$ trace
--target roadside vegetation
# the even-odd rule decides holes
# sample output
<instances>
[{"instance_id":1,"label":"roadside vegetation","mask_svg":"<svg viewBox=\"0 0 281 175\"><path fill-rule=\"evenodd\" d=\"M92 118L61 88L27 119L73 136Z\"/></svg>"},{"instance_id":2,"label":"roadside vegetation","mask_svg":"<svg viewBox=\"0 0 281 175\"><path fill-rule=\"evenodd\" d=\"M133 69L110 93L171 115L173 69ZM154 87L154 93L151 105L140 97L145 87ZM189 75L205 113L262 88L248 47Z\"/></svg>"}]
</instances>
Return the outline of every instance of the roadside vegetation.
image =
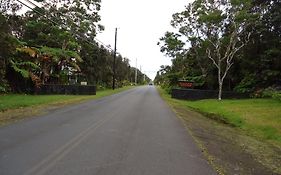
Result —
<instances>
[{"instance_id":1,"label":"roadside vegetation","mask_svg":"<svg viewBox=\"0 0 281 175\"><path fill-rule=\"evenodd\" d=\"M218 1L196 0L186 5L182 10L172 15L171 25L175 30L167 31L159 41L160 51L173 59L171 65L162 65L155 78L154 83L161 86L160 93L182 120L185 125L211 163L220 174L281 174L281 66L280 57L281 35L280 30L281 2L271 0L267 1L235 0ZM212 99L193 101L172 99L169 93L174 88L186 88L180 82L190 83L189 88L204 90L213 90L218 92L218 100ZM230 91L249 96L249 99L237 100L222 99L224 91Z\"/></svg>"},{"instance_id":2,"label":"roadside vegetation","mask_svg":"<svg viewBox=\"0 0 281 175\"><path fill-rule=\"evenodd\" d=\"M226 100L222 101L212 100L188 101L178 101L183 105L187 106L204 113L208 116L216 120L222 121L233 126L238 127L246 131L250 135L257 137L263 140L265 140L279 144L281 147L281 102L273 99L248 99L246 100Z\"/></svg>"},{"instance_id":3,"label":"roadside vegetation","mask_svg":"<svg viewBox=\"0 0 281 175\"><path fill-rule=\"evenodd\" d=\"M220 101L213 99L193 101L173 99L163 88L157 88L163 99L169 104L177 115L181 120L212 166L216 169L219 174L281 174L281 101L274 99L255 99L233 100L226 100Z\"/></svg>"},{"instance_id":4,"label":"roadside vegetation","mask_svg":"<svg viewBox=\"0 0 281 175\"><path fill-rule=\"evenodd\" d=\"M88 84L103 88L110 88L112 85L113 75L115 71L115 77L116 87L120 87L130 85L135 78L136 71L138 84L147 83L151 80L137 68L130 66L129 59L124 57L119 53L114 62L114 50L110 47L104 44L95 38L98 33L104 30L104 26L99 23L101 19L99 12L101 6L100 1L92 0L59 0L60 6L57 5L59 1L34 0L38 3L34 4L30 1L26 1L22 2L13 0L0 1L0 94L19 93L32 94L41 87L48 84L73 85ZM31 6L33 10L22 7ZM112 68L115 61L115 70Z\"/></svg>"},{"instance_id":5,"label":"roadside vegetation","mask_svg":"<svg viewBox=\"0 0 281 175\"><path fill-rule=\"evenodd\" d=\"M169 90L174 87L179 87L178 81L181 80L192 82L195 89L226 91L234 91L242 93L248 93L254 97L263 97L271 94L263 95L265 91L272 91L271 96L281 100L281 64L280 60L281 54L281 27L281 2L272 0L264 1L240 0L213 1L203 0L194 0L193 2L186 5L183 10L173 15L171 24L174 29L172 32L167 31L163 37L159 40L160 50L166 55L172 57L172 65L163 65L158 72L154 82ZM220 100L220 92L218 98Z\"/></svg>"},{"instance_id":6,"label":"roadside vegetation","mask_svg":"<svg viewBox=\"0 0 281 175\"><path fill-rule=\"evenodd\" d=\"M200 100L196 101L182 100L171 99L169 94L165 91L161 89L161 92L165 99L174 104L183 106L194 110L203 113L205 116L215 120L229 125L235 127L242 129L248 135L253 136L258 138L279 145L281 148L281 101L274 99L246 99L236 100L238 99L220 101L213 99Z\"/></svg>"},{"instance_id":7,"label":"roadside vegetation","mask_svg":"<svg viewBox=\"0 0 281 175\"><path fill-rule=\"evenodd\" d=\"M0 112L2 112L9 109L15 109L25 107L35 106L48 104L61 103L68 103L86 100L93 99L95 99L114 94L130 88L132 87L128 86L126 87L114 90L109 89L97 91L97 95L39 95L13 94L1 95L0 98Z\"/></svg>"},{"instance_id":8,"label":"roadside vegetation","mask_svg":"<svg viewBox=\"0 0 281 175\"><path fill-rule=\"evenodd\" d=\"M129 89L135 86L128 86L113 90L109 89L101 90L97 91L97 95L38 95L12 94L0 95L0 126L20 120L29 117L35 116L45 112L49 109L54 109L65 106L65 105L70 104L81 102L88 100L98 99L107 96L121 92Z\"/></svg>"}]
</instances>

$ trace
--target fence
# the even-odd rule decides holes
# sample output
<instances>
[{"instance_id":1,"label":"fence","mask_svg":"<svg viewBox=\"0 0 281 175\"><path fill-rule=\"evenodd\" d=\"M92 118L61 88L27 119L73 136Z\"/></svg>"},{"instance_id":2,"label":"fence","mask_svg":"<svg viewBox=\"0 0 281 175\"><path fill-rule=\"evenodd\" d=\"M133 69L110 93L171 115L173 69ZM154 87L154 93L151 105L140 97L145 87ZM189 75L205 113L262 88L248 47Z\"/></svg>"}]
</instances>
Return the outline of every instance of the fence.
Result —
<instances>
[{"instance_id":1,"label":"fence","mask_svg":"<svg viewBox=\"0 0 281 175\"><path fill-rule=\"evenodd\" d=\"M42 85L39 90L38 88L35 93L38 94L62 94L79 95L96 95L96 86L86 85L88 86L82 85L63 85L54 84L50 85Z\"/></svg>"},{"instance_id":2,"label":"fence","mask_svg":"<svg viewBox=\"0 0 281 175\"><path fill-rule=\"evenodd\" d=\"M218 91L212 90L207 90L189 89L172 89L172 98L181 99L191 100L210 99L214 99L218 98ZM236 99L249 98L249 94L244 94L228 91L224 91L222 94L222 98L225 99Z\"/></svg>"}]
</instances>

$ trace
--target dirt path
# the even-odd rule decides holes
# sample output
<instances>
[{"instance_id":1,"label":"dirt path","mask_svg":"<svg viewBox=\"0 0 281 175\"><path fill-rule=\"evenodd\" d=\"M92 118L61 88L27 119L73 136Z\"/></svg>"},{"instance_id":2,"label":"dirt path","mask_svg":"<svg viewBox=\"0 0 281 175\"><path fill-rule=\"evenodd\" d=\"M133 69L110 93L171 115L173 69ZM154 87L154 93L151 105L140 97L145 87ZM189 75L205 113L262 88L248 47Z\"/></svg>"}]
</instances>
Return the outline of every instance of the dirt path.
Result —
<instances>
[{"instance_id":1,"label":"dirt path","mask_svg":"<svg viewBox=\"0 0 281 175\"><path fill-rule=\"evenodd\" d=\"M177 113L179 118L183 121L188 131L189 131L203 151L205 155L214 167L218 170L219 174L227 174L231 175L240 174L266 175L277 174L281 174L281 149L260 141L248 136L240 130L205 117L201 114L193 111L184 107L174 106L173 109Z\"/></svg>"}]
</instances>

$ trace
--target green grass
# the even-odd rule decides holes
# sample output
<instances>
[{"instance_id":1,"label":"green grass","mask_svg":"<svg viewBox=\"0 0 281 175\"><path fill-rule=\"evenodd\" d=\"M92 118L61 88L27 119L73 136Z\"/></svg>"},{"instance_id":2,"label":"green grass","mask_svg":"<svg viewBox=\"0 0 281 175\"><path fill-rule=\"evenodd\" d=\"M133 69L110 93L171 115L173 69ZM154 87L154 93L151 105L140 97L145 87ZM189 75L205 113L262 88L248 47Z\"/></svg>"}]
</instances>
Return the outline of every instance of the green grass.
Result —
<instances>
[{"instance_id":1,"label":"green grass","mask_svg":"<svg viewBox=\"0 0 281 175\"><path fill-rule=\"evenodd\" d=\"M113 91L114 90L105 90L97 91L97 95L16 95L18 94L10 95L1 95L0 98L0 112L6 111L6 110L22 108L27 107L52 104L63 103L69 103L76 102L93 99L97 99L106 96L114 94L131 88L133 87L125 87L123 88L117 89Z\"/></svg>"},{"instance_id":2,"label":"green grass","mask_svg":"<svg viewBox=\"0 0 281 175\"><path fill-rule=\"evenodd\" d=\"M272 141L281 145L281 102L277 100L271 99L254 99L232 100L224 100L220 101L213 99L193 101L171 99L167 93L161 89L159 89L162 96L173 106L179 105L186 107L191 108L202 113L206 116L216 120L221 121L235 127L240 128L245 131L249 135L257 137L263 140Z\"/></svg>"}]
</instances>

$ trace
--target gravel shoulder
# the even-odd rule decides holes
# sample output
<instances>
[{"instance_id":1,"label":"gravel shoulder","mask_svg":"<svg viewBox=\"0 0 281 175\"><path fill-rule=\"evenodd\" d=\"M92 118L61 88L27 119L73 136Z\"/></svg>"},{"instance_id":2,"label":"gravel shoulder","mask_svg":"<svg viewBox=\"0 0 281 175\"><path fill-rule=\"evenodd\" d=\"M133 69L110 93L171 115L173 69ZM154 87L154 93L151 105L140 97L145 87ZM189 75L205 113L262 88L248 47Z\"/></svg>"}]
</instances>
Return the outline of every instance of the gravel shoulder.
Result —
<instances>
[{"instance_id":1,"label":"gravel shoulder","mask_svg":"<svg viewBox=\"0 0 281 175\"><path fill-rule=\"evenodd\" d=\"M241 130L208 118L202 114L187 108L168 101L168 102L178 116L182 121L188 131L193 137L212 166L216 169L219 174L227 174L231 175L240 174L256 174L260 175L277 174L281 174L281 149L270 144L262 142L254 138L249 136Z\"/></svg>"}]
</instances>

